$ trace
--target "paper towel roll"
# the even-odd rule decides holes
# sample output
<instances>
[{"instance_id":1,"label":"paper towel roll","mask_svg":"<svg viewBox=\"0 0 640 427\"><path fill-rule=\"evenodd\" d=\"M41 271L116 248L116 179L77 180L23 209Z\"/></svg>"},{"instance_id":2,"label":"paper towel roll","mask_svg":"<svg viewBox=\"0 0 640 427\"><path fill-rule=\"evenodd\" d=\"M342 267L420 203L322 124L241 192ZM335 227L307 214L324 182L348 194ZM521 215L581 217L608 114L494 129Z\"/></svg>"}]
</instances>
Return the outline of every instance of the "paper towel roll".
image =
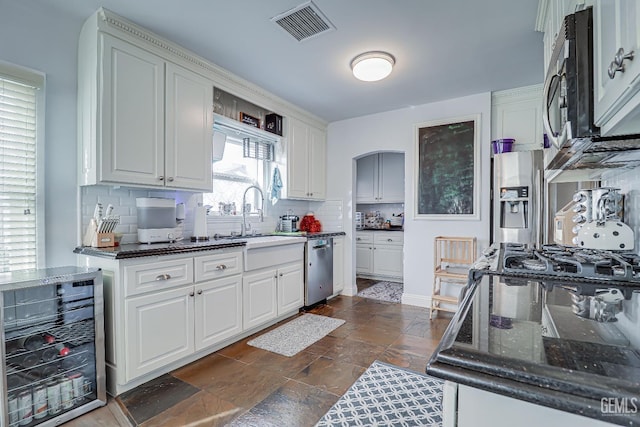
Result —
<instances>
[{"instance_id":1,"label":"paper towel roll","mask_svg":"<svg viewBox=\"0 0 640 427\"><path fill-rule=\"evenodd\" d=\"M205 206L198 206L195 208L194 221L194 238L198 240L208 240L207 225L207 212L208 208Z\"/></svg>"}]
</instances>

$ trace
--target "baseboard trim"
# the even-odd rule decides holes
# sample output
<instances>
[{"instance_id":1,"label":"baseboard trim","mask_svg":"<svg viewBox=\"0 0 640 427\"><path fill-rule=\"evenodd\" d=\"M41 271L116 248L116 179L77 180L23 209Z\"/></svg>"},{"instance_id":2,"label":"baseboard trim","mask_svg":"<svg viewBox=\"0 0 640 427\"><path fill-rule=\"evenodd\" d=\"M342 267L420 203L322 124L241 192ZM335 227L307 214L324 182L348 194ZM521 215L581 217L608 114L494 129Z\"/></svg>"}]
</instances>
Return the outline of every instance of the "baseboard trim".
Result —
<instances>
[{"instance_id":1,"label":"baseboard trim","mask_svg":"<svg viewBox=\"0 0 640 427\"><path fill-rule=\"evenodd\" d=\"M402 304L415 306L429 308L431 304L431 297L422 295L414 294L403 293L401 300Z\"/></svg>"}]
</instances>

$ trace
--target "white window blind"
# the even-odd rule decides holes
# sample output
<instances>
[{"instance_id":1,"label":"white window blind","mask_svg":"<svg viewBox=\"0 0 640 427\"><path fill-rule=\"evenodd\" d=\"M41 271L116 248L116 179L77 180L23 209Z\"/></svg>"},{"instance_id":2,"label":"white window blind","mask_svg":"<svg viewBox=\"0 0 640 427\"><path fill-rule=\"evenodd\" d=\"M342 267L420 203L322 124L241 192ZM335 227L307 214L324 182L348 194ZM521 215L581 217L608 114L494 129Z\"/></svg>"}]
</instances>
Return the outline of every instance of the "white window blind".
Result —
<instances>
[{"instance_id":1,"label":"white window blind","mask_svg":"<svg viewBox=\"0 0 640 427\"><path fill-rule=\"evenodd\" d=\"M36 114L37 88L3 76L0 69L0 236L0 271L5 272L37 267L37 239L36 182L37 167L36 160Z\"/></svg>"}]
</instances>

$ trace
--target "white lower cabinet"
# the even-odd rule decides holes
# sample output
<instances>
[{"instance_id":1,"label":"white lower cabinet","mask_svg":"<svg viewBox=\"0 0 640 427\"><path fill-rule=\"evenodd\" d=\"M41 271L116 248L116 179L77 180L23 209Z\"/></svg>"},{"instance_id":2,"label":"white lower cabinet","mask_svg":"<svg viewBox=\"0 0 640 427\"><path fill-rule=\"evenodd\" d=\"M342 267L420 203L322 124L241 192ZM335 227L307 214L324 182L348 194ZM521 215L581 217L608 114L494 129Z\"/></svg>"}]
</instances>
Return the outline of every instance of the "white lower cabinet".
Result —
<instances>
[{"instance_id":1,"label":"white lower cabinet","mask_svg":"<svg viewBox=\"0 0 640 427\"><path fill-rule=\"evenodd\" d=\"M372 243L357 243L356 246L356 273L361 274L373 274L373 248Z\"/></svg>"},{"instance_id":2,"label":"white lower cabinet","mask_svg":"<svg viewBox=\"0 0 640 427\"><path fill-rule=\"evenodd\" d=\"M403 255L402 248L394 245L375 245L373 253L373 273L377 275L394 276L402 277L403 273Z\"/></svg>"},{"instance_id":3,"label":"white lower cabinet","mask_svg":"<svg viewBox=\"0 0 640 427\"><path fill-rule=\"evenodd\" d=\"M385 231L365 232L356 232L356 274L367 276L385 278L391 278L401 280L403 276L403 232Z\"/></svg>"},{"instance_id":4,"label":"white lower cabinet","mask_svg":"<svg viewBox=\"0 0 640 427\"><path fill-rule=\"evenodd\" d=\"M264 323L289 312L294 312L304 305L304 275L302 261L272 268L260 270L256 272L245 273L243 280L243 321L246 330Z\"/></svg>"},{"instance_id":5,"label":"white lower cabinet","mask_svg":"<svg viewBox=\"0 0 640 427\"><path fill-rule=\"evenodd\" d=\"M243 315L244 327L248 329L259 325L277 316L277 274L276 270L268 270L255 273L245 274L243 278Z\"/></svg>"},{"instance_id":6,"label":"white lower cabinet","mask_svg":"<svg viewBox=\"0 0 640 427\"><path fill-rule=\"evenodd\" d=\"M297 310L304 305L304 273L301 264L295 263L278 269L277 290L277 314L280 315Z\"/></svg>"},{"instance_id":7,"label":"white lower cabinet","mask_svg":"<svg viewBox=\"0 0 640 427\"><path fill-rule=\"evenodd\" d=\"M199 351L240 333L243 329L242 308L242 278L239 274L231 277L215 280L196 285L195 306L195 350Z\"/></svg>"},{"instance_id":8,"label":"white lower cabinet","mask_svg":"<svg viewBox=\"0 0 640 427\"><path fill-rule=\"evenodd\" d=\"M125 301L125 333L126 381L131 380L190 354L194 352L194 342L193 327L194 323L193 294L193 286L188 286L137 297L130 298Z\"/></svg>"},{"instance_id":9,"label":"white lower cabinet","mask_svg":"<svg viewBox=\"0 0 640 427\"><path fill-rule=\"evenodd\" d=\"M242 279L240 274L230 277L131 298L125 300L126 321L126 377L128 381L215 344L242 332Z\"/></svg>"}]
</instances>

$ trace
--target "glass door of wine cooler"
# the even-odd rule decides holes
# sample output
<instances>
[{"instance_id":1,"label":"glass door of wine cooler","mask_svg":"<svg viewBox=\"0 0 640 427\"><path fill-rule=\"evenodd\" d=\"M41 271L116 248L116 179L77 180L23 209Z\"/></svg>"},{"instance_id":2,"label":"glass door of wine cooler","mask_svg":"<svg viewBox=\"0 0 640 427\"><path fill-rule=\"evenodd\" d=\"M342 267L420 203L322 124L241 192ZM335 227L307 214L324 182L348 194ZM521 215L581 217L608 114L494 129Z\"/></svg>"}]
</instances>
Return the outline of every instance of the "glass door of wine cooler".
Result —
<instances>
[{"instance_id":1,"label":"glass door of wine cooler","mask_svg":"<svg viewBox=\"0 0 640 427\"><path fill-rule=\"evenodd\" d=\"M1 322L4 346L1 351L3 364L2 426L10 427L44 425L57 425L106 403L104 353L102 276L100 270L71 267L11 273L5 278L0 279L0 289L2 313Z\"/></svg>"}]
</instances>

